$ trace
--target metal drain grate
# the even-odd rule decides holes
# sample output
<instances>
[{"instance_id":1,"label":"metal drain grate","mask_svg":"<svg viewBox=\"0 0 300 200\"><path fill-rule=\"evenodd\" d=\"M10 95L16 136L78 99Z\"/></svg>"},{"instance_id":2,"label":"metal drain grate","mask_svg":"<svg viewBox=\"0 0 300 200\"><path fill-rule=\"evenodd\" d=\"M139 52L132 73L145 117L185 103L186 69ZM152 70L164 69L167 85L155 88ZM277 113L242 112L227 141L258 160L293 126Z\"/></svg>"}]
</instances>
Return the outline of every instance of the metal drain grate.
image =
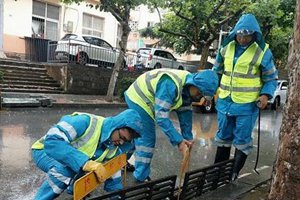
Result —
<instances>
[{"instance_id":1,"label":"metal drain grate","mask_svg":"<svg viewBox=\"0 0 300 200\"><path fill-rule=\"evenodd\" d=\"M187 200L192 199L198 196L202 195L202 194L215 189L228 183L229 183L232 174L234 159L233 159L218 163L208 167L188 172L185 175L184 183L182 189L182 191L180 197L181 200Z\"/></svg>"},{"instance_id":2,"label":"metal drain grate","mask_svg":"<svg viewBox=\"0 0 300 200\"><path fill-rule=\"evenodd\" d=\"M176 176L174 175L175 176L170 176L165 178L145 183L132 187L128 188L108 194L103 196L92 198L89 200L108 200L112 198L123 200L123 199L130 200L169 200L174 199L174 192L176 180Z\"/></svg>"}]
</instances>

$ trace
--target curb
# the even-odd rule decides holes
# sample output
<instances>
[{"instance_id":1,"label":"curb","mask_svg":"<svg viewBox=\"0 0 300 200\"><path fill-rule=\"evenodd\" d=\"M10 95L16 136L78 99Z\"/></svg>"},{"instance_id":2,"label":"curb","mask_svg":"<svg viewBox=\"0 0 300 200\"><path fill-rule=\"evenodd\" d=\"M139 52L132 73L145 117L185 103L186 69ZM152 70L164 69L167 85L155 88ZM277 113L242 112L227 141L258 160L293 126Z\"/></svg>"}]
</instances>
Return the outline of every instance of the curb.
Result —
<instances>
[{"instance_id":1,"label":"curb","mask_svg":"<svg viewBox=\"0 0 300 200\"><path fill-rule=\"evenodd\" d=\"M262 167L260 171L260 174L258 175L254 173L250 173L240 178L236 181L232 183L227 184L222 187L218 188L215 190L206 193L195 199L200 200L233 200L238 198L247 193L271 179L272 167L268 167L266 168Z\"/></svg>"}]
</instances>

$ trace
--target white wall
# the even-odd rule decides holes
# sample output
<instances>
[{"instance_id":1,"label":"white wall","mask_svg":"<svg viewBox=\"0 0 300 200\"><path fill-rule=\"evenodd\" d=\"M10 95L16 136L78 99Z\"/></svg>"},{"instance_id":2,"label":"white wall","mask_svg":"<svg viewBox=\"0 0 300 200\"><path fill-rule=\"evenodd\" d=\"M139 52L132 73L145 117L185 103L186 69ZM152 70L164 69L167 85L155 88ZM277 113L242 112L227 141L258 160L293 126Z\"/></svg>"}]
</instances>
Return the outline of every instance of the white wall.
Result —
<instances>
[{"instance_id":1,"label":"white wall","mask_svg":"<svg viewBox=\"0 0 300 200\"><path fill-rule=\"evenodd\" d=\"M117 21L110 13L106 12L99 12L101 11L94 9L96 8L91 8L87 7L85 3L81 3L78 7L78 5L74 3L70 5L63 5L62 3L62 10L60 31L61 37L68 32L64 32L63 25L67 24L68 20L73 22L73 29L74 33L82 34L82 21L83 15L84 13L100 17L104 19L104 27L103 38L113 46L115 47L116 45L117 31L117 26L118 22Z\"/></svg>"},{"instance_id":2,"label":"white wall","mask_svg":"<svg viewBox=\"0 0 300 200\"><path fill-rule=\"evenodd\" d=\"M81 3L79 6L74 3L70 5L65 5L61 3L57 0L48 0L49 4L59 5L60 7L59 38L63 37L67 32L64 31L63 26L69 21L73 21L73 27L74 33L82 33L82 21L83 13L86 13L100 17L102 17L105 19L104 26L103 39L109 42L112 46L116 47L117 27L118 21L109 13L105 12L101 12L95 8L91 8L87 7L85 3ZM22 37L26 36L30 37L32 32L31 28L32 20L32 0L20 0L16 1L12 0L4 0L4 28L3 30L4 34ZM66 12L66 14L63 13Z\"/></svg>"},{"instance_id":3,"label":"white wall","mask_svg":"<svg viewBox=\"0 0 300 200\"><path fill-rule=\"evenodd\" d=\"M3 28L4 34L5 34L23 37L26 36L31 36L31 31L32 9L32 0L20 0L16 1L12 0L4 0L4 30Z\"/></svg>"}]
</instances>

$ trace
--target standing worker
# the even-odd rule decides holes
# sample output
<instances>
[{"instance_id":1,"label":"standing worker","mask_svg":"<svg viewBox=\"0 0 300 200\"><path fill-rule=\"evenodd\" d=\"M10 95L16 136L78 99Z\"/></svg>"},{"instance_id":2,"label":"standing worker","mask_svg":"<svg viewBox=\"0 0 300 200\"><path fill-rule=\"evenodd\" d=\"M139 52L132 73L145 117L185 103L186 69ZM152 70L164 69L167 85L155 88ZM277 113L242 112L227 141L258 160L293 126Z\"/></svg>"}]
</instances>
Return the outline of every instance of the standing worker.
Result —
<instances>
[{"instance_id":1,"label":"standing worker","mask_svg":"<svg viewBox=\"0 0 300 200\"><path fill-rule=\"evenodd\" d=\"M72 192L73 185L75 176L80 176L85 171L94 171L100 181L104 166L100 163L111 159L116 156L122 153L126 153L134 147L131 141L135 138L140 137L142 126L141 118L135 110L129 109L113 117L106 118L86 113L75 113L63 116L58 123L50 128L46 135L32 145L32 151L33 160L39 168L47 174L47 179L43 182L34 199L41 200L49 200L58 197L68 186L68 192ZM121 176L120 170L111 178L105 181L104 190L111 191L122 189Z\"/></svg>"},{"instance_id":2,"label":"standing worker","mask_svg":"<svg viewBox=\"0 0 300 200\"><path fill-rule=\"evenodd\" d=\"M251 135L260 109L264 109L267 105L269 99L271 99L277 86L278 73L273 62L273 57L268 44L265 43L258 23L254 15L250 14L244 14L239 20L228 36L224 41L216 59L213 69L221 77L219 97L216 106L218 113L218 130L215 137L215 141L218 146L215 159L215 163L229 159L232 143L235 148L235 162L233 168L233 172L232 181L236 180L240 171L244 165L247 157L253 148L253 144Z\"/></svg>"},{"instance_id":3,"label":"standing worker","mask_svg":"<svg viewBox=\"0 0 300 200\"><path fill-rule=\"evenodd\" d=\"M208 70L192 74L187 71L170 69L156 69L145 73L138 77L136 81L131 85L125 93L125 99L128 107L137 111L143 120L143 136L135 141L136 148L135 155L135 169L133 174L137 182L143 182L150 179L149 177L150 171L150 165L153 155L156 137L155 130L155 121L162 130L168 137L172 145L177 146L179 150L183 155L187 148L193 144L192 123L192 112L191 105L192 101L200 101L201 98L205 96L213 96L216 92L218 84L218 78L215 72ZM174 126L170 118L170 113L173 109L176 112L178 117L182 134L179 133Z\"/></svg>"}]
</instances>

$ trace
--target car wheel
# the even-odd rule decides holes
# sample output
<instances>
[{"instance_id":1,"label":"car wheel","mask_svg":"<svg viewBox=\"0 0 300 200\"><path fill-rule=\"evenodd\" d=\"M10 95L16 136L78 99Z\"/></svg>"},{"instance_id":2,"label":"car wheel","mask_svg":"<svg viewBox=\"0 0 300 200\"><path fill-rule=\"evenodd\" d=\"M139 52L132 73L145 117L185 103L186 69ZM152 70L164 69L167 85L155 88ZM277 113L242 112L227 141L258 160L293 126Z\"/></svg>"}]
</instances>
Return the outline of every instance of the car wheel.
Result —
<instances>
[{"instance_id":1,"label":"car wheel","mask_svg":"<svg viewBox=\"0 0 300 200\"><path fill-rule=\"evenodd\" d=\"M215 103L213 99L209 105L201 106L200 108L202 113L210 113L214 112L215 108Z\"/></svg>"},{"instance_id":2,"label":"car wheel","mask_svg":"<svg viewBox=\"0 0 300 200\"><path fill-rule=\"evenodd\" d=\"M160 63L156 63L154 67L154 69L158 69L162 68L162 65Z\"/></svg>"},{"instance_id":3,"label":"car wheel","mask_svg":"<svg viewBox=\"0 0 300 200\"><path fill-rule=\"evenodd\" d=\"M88 62L88 55L84 52L79 52L81 53L77 54L77 63L81 65L86 65Z\"/></svg>"},{"instance_id":4,"label":"car wheel","mask_svg":"<svg viewBox=\"0 0 300 200\"><path fill-rule=\"evenodd\" d=\"M271 106L272 111L273 110L277 110L280 104L280 98L277 96L274 100L273 104Z\"/></svg>"}]
</instances>

